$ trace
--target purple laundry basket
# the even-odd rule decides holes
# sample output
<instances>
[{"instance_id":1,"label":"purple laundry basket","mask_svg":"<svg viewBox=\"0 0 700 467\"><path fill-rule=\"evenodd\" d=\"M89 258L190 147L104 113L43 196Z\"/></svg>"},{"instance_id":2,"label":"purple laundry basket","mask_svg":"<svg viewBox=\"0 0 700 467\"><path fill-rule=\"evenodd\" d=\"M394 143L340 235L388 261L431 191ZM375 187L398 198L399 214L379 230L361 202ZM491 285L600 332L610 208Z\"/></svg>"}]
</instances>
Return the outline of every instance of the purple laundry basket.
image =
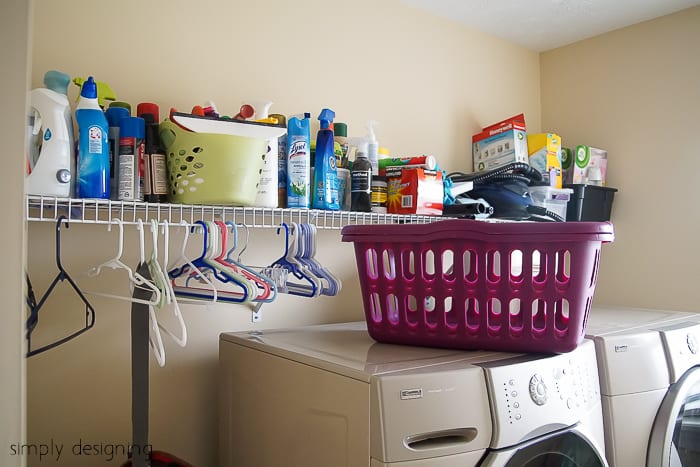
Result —
<instances>
[{"instance_id":1,"label":"purple laundry basket","mask_svg":"<svg viewBox=\"0 0 700 467\"><path fill-rule=\"evenodd\" d=\"M342 231L342 241L353 241L368 331L378 342L462 349L479 349L515 352L564 353L575 349L582 340L596 284L602 244L615 240L611 222L493 222L453 219L427 224L345 226Z\"/></svg>"}]
</instances>

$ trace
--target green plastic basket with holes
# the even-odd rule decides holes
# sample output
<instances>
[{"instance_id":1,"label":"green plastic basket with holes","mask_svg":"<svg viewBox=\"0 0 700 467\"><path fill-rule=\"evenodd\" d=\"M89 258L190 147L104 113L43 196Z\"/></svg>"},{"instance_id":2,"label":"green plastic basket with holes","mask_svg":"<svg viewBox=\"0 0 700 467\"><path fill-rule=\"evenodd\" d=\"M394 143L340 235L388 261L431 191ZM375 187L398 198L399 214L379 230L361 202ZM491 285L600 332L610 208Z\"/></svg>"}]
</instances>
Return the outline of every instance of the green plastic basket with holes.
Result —
<instances>
[{"instance_id":1,"label":"green plastic basket with holes","mask_svg":"<svg viewBox=\"0 0 700 467\"><path fill-rule=\"evenodd\" d=\"M251 205L255 202L268 141L262 139L220 134L192 132L184 129L166 118L160 125L159 134L166 151L169 174L169 196L172 202L186 204L208 204L246 206Z\"/></svg>"}]
</instances>

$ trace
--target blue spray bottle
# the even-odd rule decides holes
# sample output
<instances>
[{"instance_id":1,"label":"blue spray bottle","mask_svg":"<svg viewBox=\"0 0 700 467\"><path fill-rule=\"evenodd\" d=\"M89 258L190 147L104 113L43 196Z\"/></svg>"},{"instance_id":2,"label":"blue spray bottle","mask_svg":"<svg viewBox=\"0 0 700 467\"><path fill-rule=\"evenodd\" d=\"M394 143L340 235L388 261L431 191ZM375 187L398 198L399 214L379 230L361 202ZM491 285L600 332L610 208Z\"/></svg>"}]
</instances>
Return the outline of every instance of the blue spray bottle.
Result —
<instances>
[{"instance_id":1,"label":"blue spray bottle","mask_svg":"<svg viewBox=\"0 0 700 467\"><path fill-rule=\"evenodd\" d=\"M291 117L288 121L287 173L287 208L309 208L310 204L310 193L311 189L310 182L310 139L309 116L305 115L303 119L296 116Z\"/></svg>"},{"instance_id":2,"label":"blue spray bottle","mask_svg":"<svg viewBox=\"0 0 700 467\"><path fill-rule=\"evenodd\" d=\"M318 118L321 122L320 129L317 134L314 169L314 191L313 208L317 209L332 210L339 210L338 193L338 183L336 165L336 159L334 149L334 132L330 129L330 125L335 115L333 111L327 108L322 110Z\"/></svg>"},{"instance_id":3,"label":"blue spray bottle","mask_svg":"<svg viewBox=\"0 0 700 467\"><path fill-rule=\"evenodd\" d=\"M78 146L77 171L78 178L76 186L77 196L83 198L97 198L110 199L110 162L108 136L108 123L105 115L98 103L97 85L92 76L83 83L79 101L76 107L76 119L79 131Z\"/></svg>"}]
</instances>

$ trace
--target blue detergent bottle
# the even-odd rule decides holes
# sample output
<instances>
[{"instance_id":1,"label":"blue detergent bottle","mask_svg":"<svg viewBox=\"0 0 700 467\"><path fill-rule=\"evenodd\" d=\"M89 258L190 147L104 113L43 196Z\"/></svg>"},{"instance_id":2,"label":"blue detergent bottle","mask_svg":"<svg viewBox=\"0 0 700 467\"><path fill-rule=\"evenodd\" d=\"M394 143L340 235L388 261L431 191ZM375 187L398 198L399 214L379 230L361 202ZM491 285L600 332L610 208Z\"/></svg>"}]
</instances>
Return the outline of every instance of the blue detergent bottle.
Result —
<instances>
[{"instance_id":1,"label":"blue detergent bottle","mask_svg":"<svg viewBox=\"0 0 700 467\"><path fill-rule=\"evenodd\" d=\"M314 178L313 182L315 187L312 207L316 209L333 210L339 210L338 193L338 185L336 159L334 148L334 132L330 129L330 125L336 114L330 109L324 108L318 118L320 121L320 129L317 134L316 147L314 165Z\"/></svg>"},{"instance_id":2,"label":"blue detergent bottle","mask_svg":"<svg viewBox=\"0 0 700 467\"><path fill-rule=\"evenodd\" d=\"M91 75L83 84L78 104L75 112L79 135L78 140L77 172L76 195L81 198L93 198L110 199L110 161L108 137L108 123L105 115L98 103L97 86Z\"/></svg>"}]
</instances>

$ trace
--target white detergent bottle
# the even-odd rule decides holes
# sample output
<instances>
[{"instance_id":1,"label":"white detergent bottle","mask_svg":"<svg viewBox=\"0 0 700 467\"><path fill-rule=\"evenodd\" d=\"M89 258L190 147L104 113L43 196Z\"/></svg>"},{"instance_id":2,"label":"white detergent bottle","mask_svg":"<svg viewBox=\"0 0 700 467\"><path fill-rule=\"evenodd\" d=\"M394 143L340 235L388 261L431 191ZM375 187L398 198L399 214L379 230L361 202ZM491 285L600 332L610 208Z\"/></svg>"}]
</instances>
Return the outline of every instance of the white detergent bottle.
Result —
<instances>
[{"instance_id":1,"label":"white detergent bottle","mask_svg":"<svg viewBox=\"0 0 700 467\"><path fill-rule=\"evenodd\" d=\"M263 158L264 161L257 193L254 205L261 207L278 207L278 187L279 151L278 137L267 140L266 148L266 152ZM256 121L262 121L266 123L271 123L269 117L269 109L273 102L267 101L253 101L248 104L252 105L255 111L253 118Z\"/></svg>"},{"instance_id":2,"label":"white detergent bottle","mask_svg":"<svg viewBox=\"0 0 700 467\"><path fill-rule=\"evenodd\" d=\"M51 71L45 75L44 82L54 89L40 88L30 90L29 140L28 144L26 190L27 194L63 197L69 197L72 193L72 181L75 171L73 154L72 121L70 107L66 93L70 78L63 73Z\"/></svg>"}]
</instances>

